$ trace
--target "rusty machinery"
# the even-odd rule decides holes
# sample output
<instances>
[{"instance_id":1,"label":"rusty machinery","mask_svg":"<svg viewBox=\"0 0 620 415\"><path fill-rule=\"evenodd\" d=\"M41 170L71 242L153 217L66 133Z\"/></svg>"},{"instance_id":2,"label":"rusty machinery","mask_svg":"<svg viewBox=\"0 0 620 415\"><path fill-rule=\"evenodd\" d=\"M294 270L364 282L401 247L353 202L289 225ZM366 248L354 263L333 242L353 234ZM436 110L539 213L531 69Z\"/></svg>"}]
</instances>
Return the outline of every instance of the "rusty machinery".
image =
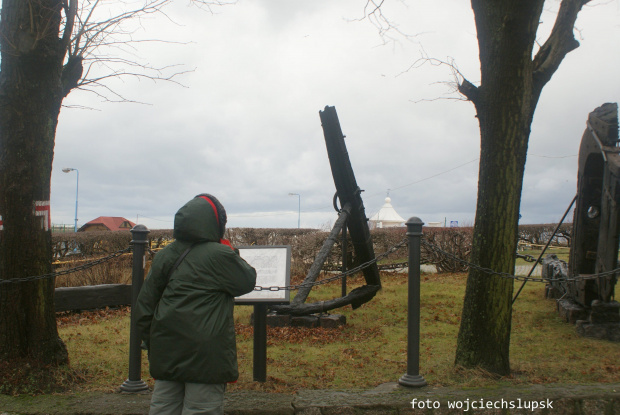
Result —
<instances>
[{"instance_id":1,"label":"rusty machinery","mask_svg":"<svg viewBox=\"0 0 620 415\"><path fill-rule=\"evenodd\" d=\"M579 153L578 191L573 223L573 234L571 245L568 275L572 277L605 273L618 268L618 257L620 226L619 220L620 212L620 149L618 137L618 107L616 103L606 103L589 114L586 130L583 135ZM589 308L594 300L609 302L614 298L614 289L617 279L616 274L610 273L594 279L569 279L567 286L568 291L567 295L583 306Z\"/></svg>"}]
</instances>

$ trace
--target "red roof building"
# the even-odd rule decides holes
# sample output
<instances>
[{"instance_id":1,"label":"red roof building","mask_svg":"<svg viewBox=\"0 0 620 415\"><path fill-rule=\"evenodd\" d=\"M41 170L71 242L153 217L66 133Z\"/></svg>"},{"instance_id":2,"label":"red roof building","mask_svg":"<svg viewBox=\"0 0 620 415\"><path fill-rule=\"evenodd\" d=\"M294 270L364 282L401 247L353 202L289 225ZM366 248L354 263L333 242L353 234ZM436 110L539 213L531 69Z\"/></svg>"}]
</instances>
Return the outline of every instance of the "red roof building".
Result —
<instances>
[{"instance_id":1,"label":"red roof building","mask_svg":"<svg viewBox=\"0 0 620 415\"><path fill-rule=\"evenodd\" d=\"M78 232L99 231L128 231L132 229L136 224L122 217L106 217L102 216L88 222L78 229Z\"/></svg>"}]
</instances>

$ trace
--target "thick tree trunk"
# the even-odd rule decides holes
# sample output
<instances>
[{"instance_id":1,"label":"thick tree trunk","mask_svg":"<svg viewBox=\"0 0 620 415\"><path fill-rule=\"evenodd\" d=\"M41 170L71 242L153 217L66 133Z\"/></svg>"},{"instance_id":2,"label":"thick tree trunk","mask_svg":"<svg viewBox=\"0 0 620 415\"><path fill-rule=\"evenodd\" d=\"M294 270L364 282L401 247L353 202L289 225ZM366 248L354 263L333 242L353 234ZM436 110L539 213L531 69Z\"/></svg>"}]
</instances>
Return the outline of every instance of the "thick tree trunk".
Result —
<instances>
[{"instance_id":1,"label":"thick tree trunk","mask_svg":"<svg viewBox=\"0 0 620 415\"><path fill-rule=\"evenodd\" d=\"M0 234L0 280L50 274L52 256L49 206L51 173L55 133L62 100L64 96L61 80L64 51L59 36L63 0L3 0L0 33L2 56L0 76L0 213L3 222ZM53 305L54 279L42 279L28 282L0 284L0 360L22 358L47 363L61 364L68 361L66 348L58 336Z\"/></svg>"},{"instance_id":2,"label":"thick tree trunk","mask_svg":"<svg viewBox=\"0 0 620 415\"><path fill-rule=\"evenodd\" d=\"M481 132L481 152L477 206L471 262L499 272L513 273L518 235L518 222L522 183L531 123L537 98L533 92L533 80L532 49L544 0L502 1L493 2L472 0L479 40L481 68L481 85L470 98L475 104ZM512 307L513 280L490 275L470 267L456 352L456 364L471 367L477 366L496 374L504 375L510 372L509 353Z\"/></svg>"}]
</instances>

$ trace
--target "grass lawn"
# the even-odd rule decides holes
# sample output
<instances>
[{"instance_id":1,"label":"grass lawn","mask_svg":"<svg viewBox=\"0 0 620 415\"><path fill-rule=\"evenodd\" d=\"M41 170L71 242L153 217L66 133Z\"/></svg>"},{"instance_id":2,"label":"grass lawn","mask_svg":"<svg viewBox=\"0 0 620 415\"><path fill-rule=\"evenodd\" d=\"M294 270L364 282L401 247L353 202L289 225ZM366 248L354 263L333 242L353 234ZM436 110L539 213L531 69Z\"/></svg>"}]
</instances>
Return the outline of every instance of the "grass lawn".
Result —
<instances>
[{"instance_id":1,"label":"grass lawn","mask_svg":"<svg viewBox=\"0 0 620 415\"><path fill-rule=\"evenodd\" d=\"M440 275L425 273L422 277L422 296L420 373L432 386L482 387L509 384L617 382L620 377L620 344L578 337L572 325L562 322L555 311L555 301L543 299L544 286L539 283L528 283L515 304L511 344L511 361L513 375L498 380L479 371L454 368L453 364L466 278L464 274ZM238 345L240 380L228 390L250 389L279 392L293 392L298 389L346 389L371 388L383 383L396 381L406 372L407 330L407 277L403 274L384 274L382 289L373 300L356 310L347 307L333 312L346 315L347 324L339 329L268 328L267 369L267 383L252 382L252 328L249 317L254 308L247 306L236 306L235 311ZM61 316L58 320L60 337L66 342L70 354L72 379L78 378L82 381L72 386L73 390L114 390L127 378L129 326L128 309L111 312L104 311ZM314 288L307 302L333 298L340 295L340 282ZM151 384L145 353L143 379ZM361 285L361 279L354 279L348 289Z\"/></svg>"}]
</instances>

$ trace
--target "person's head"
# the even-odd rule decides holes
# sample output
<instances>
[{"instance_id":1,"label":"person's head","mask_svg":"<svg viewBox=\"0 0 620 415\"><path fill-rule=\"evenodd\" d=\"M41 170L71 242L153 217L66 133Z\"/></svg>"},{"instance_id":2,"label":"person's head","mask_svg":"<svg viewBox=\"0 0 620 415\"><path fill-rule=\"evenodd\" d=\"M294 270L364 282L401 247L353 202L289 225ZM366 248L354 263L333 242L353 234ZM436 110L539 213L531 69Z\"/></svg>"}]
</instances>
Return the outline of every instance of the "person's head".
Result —
<instances>
[{"instance_id":1,"label":"person's head","mask_svg":"<svg viewBox=\"0 0 620 415\"><path fill-rule=\"evenodd\" d=\"M217 198L207 193L203 193L196 196L195 198L200 198L207 201L211 206L215 213L219 228L220 238L223 238L225 232L225 228L227 223L227 216L226 211L224 207Z\"/></svg>"},{"instance_id":2,"label":"person's head","mask_svg":"<svg viewBox=\"0 0 620 415\"><path fill-rule=\"evenodd\" d=\"M209 241L218 241L223 237L227 220L226 212L223 206L215 196L205 193L198 195L181 207L175 216L173 237L176 239L194 242Z\"/></svg>"}]
</instances>

